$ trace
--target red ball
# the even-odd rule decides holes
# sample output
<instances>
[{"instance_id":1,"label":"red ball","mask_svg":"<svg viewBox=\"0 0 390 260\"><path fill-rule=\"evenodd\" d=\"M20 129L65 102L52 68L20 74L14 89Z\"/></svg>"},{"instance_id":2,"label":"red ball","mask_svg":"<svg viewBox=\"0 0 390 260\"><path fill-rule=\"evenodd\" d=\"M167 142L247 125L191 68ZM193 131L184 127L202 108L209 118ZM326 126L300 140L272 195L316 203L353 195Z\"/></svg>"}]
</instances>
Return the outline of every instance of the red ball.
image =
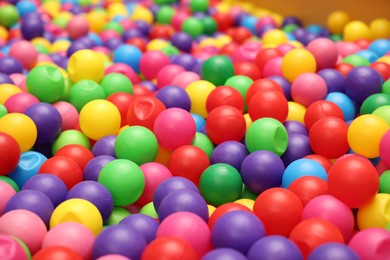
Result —
<instances>
[{"instance_id":1,"label":"red ball","mask_svg":"<svg viewBox=\"0 0 390 260\"><path fill-rule=\"evenodd\" d=\"M345 78L347 75L354 67L353 65L346 63L338 63L337 65L336 63L335 69L341 73Z\"/></svg>"},{"instance_id":2,"label":"red ball","mask_svg":"<svg viewBox=\"0 0 390 260\"><path fill-rule=\"evenodd\" d=\"M335 117L324 117L316 122L311 128L309 133L310 145L312 149L315 153L323 156L329 159L336 159L343 155L347 153L350 148L349 146L347 137L348 129L349 128L347 123L340 119Z\"/></svg>"},{"instance_id":3,"label":"red ball","mask_svg":"<svg viewBox=\"0 0 390 260\"><path fill-rule=\"evenodd\" d=\"M75 185L83 180L83 174L81 169L77 163L72 159L68 157L62 156L57 156L50 158L43 163L40 168L38 172L40 174L52 174L60 178L66 185L69 190Z\"/></svg>"},{"instance_id":4,"label":"red ball","mask_svg":"<svg viewBox=\"0 0 390 260\"><path fill-rule=\"evenodd\" d=\"M73 250L67 247L58 245L53 245L55 246L51 246L43 248L36 253L32 258L32 260L54 260L52 259L61 260L83 260L83 257Z\"/></svg>"},{"instance_id":5,"label":"red ball","mask_svg":"<svg viewBox=\"0 0 390 260\"><path fill-rule=\"evenodd\" d=\"M379 177L375 168L367 158L354 154L349 154L339 158L334 163L328 174L328 187L329 193L351 208L359 208L372 200L377 193L379 186Z\"/></svg>"},{"instance_id":6,"label":"red ball","mask_svg":"<svg viewBox=\"0 0 390 260\"><path fill-rule=\"evenodd\" d=\"M284 94L282 87L275 81L269 79L263 78L261 79L259 79L253 82L248 89L246 95L246 100L249 105L249 103L253 95L258 92L274 91L278 91L283 94Z\"/></svg>"},{"instance_id":7,"label":"red ball","mask_svg":"<svg viewBox=\"0 0 390 260\"><path fill-rule=\"evenodd\" d=\"M179 260L183 259L190 260L198 260L199 256L195 250L186 240L176 237L170 236L172 237L159 237L152 241L144 250L142 254L141 260L155 260L160 259Z\"/></svg>"},{"instance_id":8,"label":"red ball","mask_svg":"<svg viewBox=\"0 0 390 260\"><path fill-rule=\"evenodd\" d=\"M218 31L220 31L222 32L227 30L232 27L233 23L233 19L231 15L227 13L215 12L212 16L214 20L217 24Z\"/></svg>"},{"instance_id":9,"label":"red ball","mask_svg":"<svg viewBox=\"0 0 390 260\"><path fill-rule=\"evenodd\" d=\"M234 107L230 106L220 106L211 111L206 120L206 124L205 124L207 135L214 144L219 144L226 141L241 141L245 134L246 130L246 122L244 117L241 111Z\"/></svg>"},{"instance_id":10,"label":"red ball","mask_svg":"<svg viewBox=\"0 0 390 260\"><path fill-rule=\"evenodd\" d=\"M168 160L168 168L171 172L173 176L179 176L187 178L191 181L196 185L198 185L201 175L206 168L210 166L210 162L208 156L204 151L197 147L192 145L183 145L173 151Z\"/></svg>"},{"instance_id":11,"label":"red ball","mask_svg":"<svg viewBox=\"0 0 390 260\"><path fill-rule=\"evenodd\" d=\"M311 159L319 163L323 166L327 173L328 172L329 172L333 164L332 163L329 159L321 155L313 154L312 154L304 157L304 158Z\"/></svg>"},{"instance_id":12,"label":"red ball","mask_svg":"<svg viewBox=\"0 0 390 260\"><path fill-rule=\"evenodd\" d=\"M142 97L151 96L153 95L152 91L145 87L139 84L135 84L133 87L133 96L136 97Z\"/></svg>"},{"instance_id":13,"label":"red ball","mask_svg":"<svg viewBox=\"0 0 390 260\"><path fill-rule=\"evenodd\" d=\"M305 206L309 201L318 196L327 194L328 189L326 181L314 176L305 176L303 177L297 178L296 180L292 182L288 188L291 191L299 197L303 204Z\"/></svg>"},{"instance_id":14,"label":"red ball","mask_svg":"<svg viewBox=\"0 0 390 260\"><path fill-rule=\"evenodd\" d=\"M229 212L239 210L251 212L251 210L247 207L243 205L238 203L230 202L231 203L226 203L221 205L216 208L210 217L208 221L208 223L210 230L212 230L215 223L220 217Z\"/></svg>"},{"instance_id":15,"label":"red ball","mask_svg":"<svg viewBox=\"0 0 390 260\"><path fill-rule=\"evenodd\" d=\"M127 125L127 115L129 108L131 104L134 100L134 98L131 94L123 92L117 92L119 93L114 93L107 97L107 100L114 104L118 109L120 113L121 117L121 126Z\"/></svg>"},{"instance_id":16,"label":"red ball","mask_svg":"<svg viewBox=\"0 0 390 260\"><path fill-rule=\"evenodd\" d=\"M329 116L338 118L342 120L344 120L344 116L342 111L339 106L332 102L324 100L320 100L313 103L307 108L304 118L304 121L307 129L310 130L313 125L319 120L325 117Z\"/></svg>"},{"instance_id":17,"label":"red ball","mask_svg":"<svg viewBox=\"0 0 390 260\"><path fill-rule=\"evenodd\" d=\"M252 37L252 34L250 30L244 27L240 27L242 26L234 28L233 28L228 31L228 34L232 37L233 41L239 44L241 44Z\"/></svg>"},{"instance_id":18,"label":"red ball","mask_svg":"<svg viewBox=\"0 0 390 260\"><path fill-rule=\"evenodd\" d=\"M234 65L234 69L235 75L241 75L246 76L252 79L252 80L256 80L260 78L261 77L261 73L260 71L254 63L250 62L240 62L235 64Z\"/></svg>"},{"instance_id":19,"label":"red ball","mask_svg":"<svg viewBox=\"0 0 390 260\"><path fill-rule=\"evenodd\" d=\"M290 190L282 188L271 188L261 193L257 198L254 205L253 211L262 221L265 227L267 235L277 235L288 236L293 228L300 222L303 209L303 205L299 197Z\"/></svg>"},{"instance_id":20,"label":"red ball","mask_svg":"<svg viewBox=\"0 0 390 260\"><path fill-rule=\"evenodd\" d=\"M128 40L127 39L127 43L133 45L137 47L143 52L145 52L147 49L147 43L143 38L137 37L133 37L135 38L132 38Z\"/></svg>"},{"instance_id":21,"label":"red ball","mask_svg":"<svg viewBox=\"0 0 390 260\"><path fill-rule=\"evenodd\" d=\"M17 141L11 136L5 133L1 132L0 133L0 175L6 175L12 172L17 166L19 162L21 153L20 147Z\"/></svg>"},{"instance_id":22,"label":"red ball","mask_svg":"<svg viewBox=\"0 0 390 260\"><path fill-rule=\"evenodd\" d=\"M360 40L355 40L354 43L356 43L360 48L364 50L364 49L368 49L368 48L371 43L371 41L366 39L358 39Z\"/></svg>"},{"instance_id":23,"label":"red ball","mask_svg":"<svg viewBox=\"0 0 390 260\"><path fill-rule=\"evenodd\" d=\"M229 86L222 86L215 88L208 96L206 102L206 109L208 113L209 113L216 108L222 106L226 105L231 106L236 108L240 111L243 112L244 108L244 100L242 96L239 91Z\"/></svg>"},{"instance_id":24,"label":"red ball","mask_svg":"<svg viewBox=\"0 0 390 260\"><path fill-rule=\"evenodd\" d=\"M94 156L92 152L87 148L81 145L77 144L71 144L63 147L58 150L54 156L64 156L73 159L78 165L82 171L83 171L88 162L94 158Z\"/></svg>"},{"instance_id":25,"label":"red ball","mask_svg":"<svg viewBox=\"0 0 390 260\"><path fill-rule=\"evenodd\" d=\"M127 124L131 126L136 125L143 126L147 128L153 132L154 123L159 114L166 109L165 105L158 99L152 96L147 96L143 97L136 97L129 107L127 114Z\"/></svg>"},{"instance_id":26,"label":"red ball","mask_svg":"<svg viewBox=\"0 0 390 260\"><path fill-rule=\"evenodd\" d=\"M169 25L156 25L154 26L153 26L149 33L149 38L152 39L150 40L159 38L162 39L170 40L171 38L174 33L174 29Z\"/></svg>"},{"instance_id":27,"label":"red ball","mask_svg":"<svg viewBox=\"0 0 390 260\"><path fill-rule=\"evenodd\" d=\"M239 45L233 42L229 43L225 45L220 49L219 53L222 54L229 56L232 56L234 52L238 49Z\"/></svg>"},{"instance_id":28,"label":"red ball","mask_svg":"<svg viewBox=\"0 0 390 260\"><path fill-rule=\"evenodd\" d=\"M276 119L283 123L286 119L288 115L288 102L284 95L277 91L268 91L264 92L258 92L253 95L248 105L248 112L253 122L254 121L260 118L268 117Z\"/></svg>"},{"instance_id":29,"label":"red ball","mask_svg":"<svg viewBox=\"0 0 390 260\"><path fill-rule=\"evenodd\" d=\"M257 54L255 59L255 63L261 72L263 69L266 63L272 59L278 57L283 57L283 53L280 51L274 48L262 48Z\"/></svg>"},{"instance_id":30,"label":"red ball","mask_svg":"<svg viewBox=\"0 0 390 260\"><path fill-rule=\"evenodd\" d=\"M370 64L370 67L374 69L379 73L380 73L383 78L385 81L390 78L390 65L386 63L382 62L374 62Z\"/></svg>"},{"instance_id":31,"label":"red ball","mask_svg":"<svg viewBox=\"0 0 390 260\"><path fill-rule=\"evenodd\" d=\"M327 220L323 219L315 218L311 218L313 219L308 219L301 222L293 229L290 235L290 239L297 245L305 258L316 248L321 245L327 243L333 242L340 243L344 243L344 239L340 231L334 224Z\"/></svg>"}]
</instances>

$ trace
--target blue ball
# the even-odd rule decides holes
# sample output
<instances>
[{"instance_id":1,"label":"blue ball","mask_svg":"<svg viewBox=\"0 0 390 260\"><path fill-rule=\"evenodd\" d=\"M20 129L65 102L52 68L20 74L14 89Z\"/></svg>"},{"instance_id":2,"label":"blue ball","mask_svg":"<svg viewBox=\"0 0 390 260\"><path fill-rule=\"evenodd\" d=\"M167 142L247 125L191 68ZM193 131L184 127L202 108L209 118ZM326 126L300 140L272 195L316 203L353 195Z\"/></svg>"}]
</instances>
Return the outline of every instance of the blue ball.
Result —
<instances>
[{"instance_id":1,"label":"blue ball","mask_svg":"<svg viewBox=\"0 0 390 260\"><path fill-rule=\"evenodd\" d=\"M299 159L291 163L285 170L283 174L282 181L282 187L284 188L288 188L292 182L301 177L306 176L312 176L317 177L325 181L326 181L328 176L326 171L321 164L313 160L304 158L303 159Z\"/></svg>"},{"instance_id":2,"label":"blue ball","mask_svg":"<svg viewBox=\"0 0 390 260\"><path fill-rule=\"evenodd\" d=\"M334 103L338 106L339 106L343 113L345 121L349 121L354 119L356 115L356 108L354 102L346 94L339 92L331 92L333 93L329 93L325 99L326 100Z\"/></svg>"},{"instance_id":3,"label":"blue ball","mask_svg":"<svg viewBox=\"0 0 390 260\"><path fill-rule=\"evenodd\" d=\"M248 15L248 16L243 17L243 19L241 21L241 26L242 26L248 29L253 33L251 34L256 34L256 25L258 20L259 19L253 16Z\"/></svg>"},{"instance_id":4,"label":"blue ball","mask_svg":"<svg viewBox=\"0 0 390 260\"><path fill-rule=\"evenodd\" d=\"M357 52L356 53L356 54L366 59L371 63L375 62L379 57L374 51L370 50L362 50Z\"/></svg>"},{"instance_id":5,"label":"blue ball","mask_svg":"<svg viewBox=\"0 0 390 260\"><path fill-rule=\"evenodd\" d=\"M206 122L204 118L201 116L197 114L191 113L191 115L193 118L195 122L196 126L196 130L197 132L201 132L201 131L205 126L205 122Z\"/></svg>"},{"instance_id":6,"label":"blue ball","mask_svg":"<svg viewBox=\"0 0 390 260\"><path fill-rule=\"evenodd\" d=\"M321 25L317 24L311 24L306 27L306 31L310 33L315 33L313 34L321 35L324 28Z\"/></svg>"},{"instance_id":7,"label":"blue ball","mask_svg":"<svg viewBox=\"0 0 390 260\"><path fill-rule=\"evenodd\" d=\"M114 63L123 63L129 65L136 73L140 73L139 64L142 56L142 52L136 46L128 44L124 44L119 47L114 51L113 55L113 59Z\"/></svg>"},{"instance_id":8,"label":"blue ball","mask_svg":"<svg viewBox=\"0 0 390 260\"><path fill-rule=\"evenodd\" d=\"M21 17L29 13L32 13L36 12L36 8L37 9L35 5L32 1L19 1L16 5L18 12Z\"/></svg>"},{"instance_id":9,"label":"blue ball","mask_svg":"<svg viewBox=\"0 0 390 260\"><path fill-rule=\"evenodd\" d=\"M390 40L384 39L378 39L374 41L369 45L368 50L372 51L378 55L380 57L385 55L386 53L390 51Z\"/></svg>"}]
</instances>

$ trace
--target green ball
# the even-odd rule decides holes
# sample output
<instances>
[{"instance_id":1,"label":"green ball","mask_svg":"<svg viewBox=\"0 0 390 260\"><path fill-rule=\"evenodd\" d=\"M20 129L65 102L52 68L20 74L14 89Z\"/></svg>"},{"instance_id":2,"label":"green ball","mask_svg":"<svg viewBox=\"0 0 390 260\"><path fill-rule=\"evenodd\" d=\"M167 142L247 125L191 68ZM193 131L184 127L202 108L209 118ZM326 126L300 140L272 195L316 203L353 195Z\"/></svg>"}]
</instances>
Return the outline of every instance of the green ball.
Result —
<instances>
[{"instance_id":1,"label":"green ball","mask_svg":"<svg viewBox=\"0 0 390 260\"><path fill-rule=\"evenodd\" d=\"M104 224L107 226L119 224L122 220L128 216L132 215L131 214L127 209L120 207L114 207L112 213L108 219L106 220Z\"/></svg>"},{"instance_id":2,"label":"green ball","mask_svg":"<svg viewBox=\"0 0 390 260\"><path fill-rule=\"evenodd\" d=\"M101 81L100 84L103 88L105 92L107 97L114 93L123 92L131 94L133 94L133 85L129 78L124 75L120 73L111 73L106 75L105 75Z\"/></svg>"},{"instance_id":3,"label":"green ball","mask_svg":"<svg viewBox=\"0 0 390 260\"><path fill-rule=\"evenodd\" d=\"M343 36L339 34L334 34L330 36L330 39L334 42L342 41L343 40Z\"/></svg>"},{"instance_id":4,"label":"green ball","mask_svg":"<svg viewBox=\"0 0 390 260\"><path fill-rule=\"evenodd\" d=\"M70 91L73 85L73 83L70 78L66 77L68 78L63 79L65 80L65 86L63 94L61 98L62 101L67 101L68 103L70 96Z\"/></svg>"},{"instance_id":5,"label":"green ball","mask_svg":"<svg viewBox=\"0 0 390 260\"><path fill-rule=\"evenodd\" d=\"M257 194L250 192L244 185L243 191L242 189L241 197L239 198L244 199L249 199L256 200L258 196L259 195L255 195Z\"/></svg>"},{"instance_id":6,"label":"green ball","mask_svg":"<svg viewBox=\"0 0 390 260\"><path fill-rule=\"evenodd\" d=\"M147 215L153 218L158 219L158 215L155 209L153 202L150 202L143 207L142 208L139 213L142 214Z\"/></svg>"},{"instance_id":7,"label":"green ball","mask_svg":"<svg viewBox=\"0 0 390 260\"><path fill-rule=\"evenodd\" d=\"M390 105L386 105L378 108L371 113L374 115L376 115L382 118L383 119L390 125Z\"/></svg>"},{"instance_id":8,"label":"green ball","mask_svg":"<svg viewBox=\"0 0 390 260\"><path fill-rule=\"evenodd\" d=\"M58 150L67 145L72 144L76 144L81 145L89 149L91 149L91 145L89 140L87 136L80 131L76 130L66 130L61 133L57 138L53 144L52 149L52 154L54 155Z\"/></svg>"},{"instance_id":9,"label":"green ball","mask_svg":"<svg viewBox=\"0 0 390 260\"><path fill-rule=\"evenodd\" d=\"M210 158L212 153L214 149L214 145L210 139L204 134L199 132L196 132L195 136L191 144L203 150L208 156Z\"/></svg>"},{"instance_id":10,"label":"green ball","mask_svg":"<svg viewBox=\"0 0 390 260\"><path fill-rule=\"evenodd\" d=\"M246 95L249 88L252 85L253 81L252 79L246 76L238 75L234 76L233 76L226 80L225 84L224 85L233 87L234 88L239 91L244 100L244 113L248 112L247 111L247 108Z\"/></svg>"},{"instance_id":11,"label":"green ball","mask_svg":"<svg viewBox=\"0 0 390 260\"><path fill-rule=\"evenodd\" d=\"M384 171L380 177L380 180L379 193L385 193L390 194L390 170L386 170L385 173Z\"/></svg>"},{"instance_id":12,"label":"green ball","mask_svg":"<svg viewBox=\"0 0 390 260\"><path fill-rule=\"evenodd\" d=\"M13 5L7 4L1 7L0 8L0 25L5 26L3 27L9 28L17 23L17 22L19 18L19 14L17 10Z\"/></svg>"},{"instance_id":13,"label":"green ball","mask_svg":"<svg viewBox=\"0 0 390 260\"><path fill-rule=\"evenodd\" d=\"M9 177L0 175L0 181L6 182L7 183L17 192L21 191L20 190L19 186L17 185L15 181L10 178Z\"/></svg>"},{"instance_id":14,"label":"green ball","mask_svg":"<svg viewBox=\"0 0 390 260\"><path fill-rule=\"evenodd\" d=\"M175 10L171 7L167 5L163 6L157 11L156 16L157 22L160 24L170 24L172 19L175 14Z\"/></svg>"},{"instance_id":15,"label":"green ball","mask_svg":"<svg viewBox=\"0 0 390 260\"><path fill-rule=\"evenodd\" d=\"M156 157L158 150L158 142L156 137L153 132L146 128L142 126L130 126L125 129L117 136L114 147L115 151L115 154L118 159L126 159L131 161L139 165L141 165L147 162L152 162Z\"/></svg>"},{"instance_id":16,"label":"green ball","mask_svg":"<svg viewBox=\"0 0 390 260\"><path fill-rule=\"evenodd\" d=\"M33 45L37 51L38 52L42 54L48 54L50 53L49 49L45 46L41 44L33 44Z\"/></svg>"},{"instance_id":17,"label":"green ball","mask_svg":"<svg viewBox=\"0 0 390 260\"><path fill-rule=\"evenodd\" d=\"M365 99L360 108L360 113L361 115L365 114L369 114L373 113L376 109L381 107L383 106L390 105L390 95L385 93L377 93L375 94L374 94Z\"/></svg>"},{"instance_id":18,"label":"green ball","mask_svg":"<svg viewBox=\"0 0 390 260\"><path fill-rule=\"evenodd\" d=\"M63 29L65 29L69 21L67 18L63 17L56 17L53 19L53 23Z\"/></svg>"},{"instance_id":19,"label":"green ball","mask_svg":"<svg viewBox=\"0 0 390 260\"><path fill-rule=\"evenodd\" d=\"M91 80L81 80L74 84L71 88L69 94L69 102L79 111L89 102L98 99L104 99L106 98L106 94L102 86L99 84Z\"/></svg>"},{"instance_id":20,"label":"green ball","mask_svg":"<svg viewBox=\"0 0 390 260\"><path fill-rule=\"evenodd\" d=\"M291 33L297 29L299 28L299 26L295 24L289 24L283 27L283 31L287 33Z\"/></svg>"},{"instance_id":21,"label":"green ball","mask_svg":"<svg viewBox=\"0 0 390 260\"><path fill-rule=\"evenodd\" d=\"M166 46L161 49L162 52L168 56L171 56L180 54L180 51L174 46L169 44L169 45Z\"/></svg>"},{"instance_id":22,"label":"green ball","mask_svg":"<svg viewBox=\"0 0 390 260\"><path fill-rule=\"evenodd\" d=\"M122 35L124 32L125 31L123 27L120 23L112 21L107 23L102 27L103 31L110 30L115 31L119 34Z\"/></svg>"},{"instance_id":23,"label":"green ball","mask_svg":"<svg viewBox=\"0 0 390 260\"><path fill-rule=\"evenodd\" d=\"M189 17L191 18L187 18L182 24L181 30L184 32L188 33L192 38L196 38L202 34L203 32L203 23L198 19L194 17Z\"/></svg>"},{"instance_id":24,"label":"green ball","mask_svg":"<svg viewBox=\"0 0 390 260\"><path fill-rule=\"evenodd\" d=\"M352 54L347 56L342 60L343 62L351 65L355 67L364 66L369 66L370 64L370 62L365 58L357 54Z\"/></svg>"},{"instance_id":25,"label":"green ball","mask_svg":"<svg viewBox=\"0 0 390 260\"><path fill-rule=\"evenodd\" d=\"M273 152L279 156L283 154L286 150L288 145L288 136L287 131L283 124L279 121L275 119L271 118L260 118L252 123L249 127L246 134L245 139L247 149L251 153L255 151L261 150L265 150Z\"/></svg>"},{"instance_id":26,"label":"green ball","mask_svg":"<svg viewBox=\"0 0 390 260\"><path fill-rule=\"evenodd\" d=\"M153 2L157 5L162 5L173 4L179 2L176 0L154 0Z\"/></svg>"},{"instance_id":27,"label":"green ball","mask_svg":"<svg viewBox=\"0 0 390 260\"><path fill-rule=\"evenodd\" d=\"M199 187L202 195L208 203L215 206L219 206L225 203L232 202L240 198L243 184L242 179L239 172L235 168L230 165L223 163L217 163L212 165L205 169L200 178Z\"/></svg>"},{"instance_id":28,"label":"green ball","mask_svg":"<svg viewBox=\"0 0 390 260\"><path fill-rule=\"evenodd\" d=\"M215 32L217 31L217 24L213 18L209 16L207 16L201 20L203 25L205 35L211 35Z\"/></svg>"},{"instance_id":29,"label":"green ball","mask_svg":"<svg viewBox=\"0 0 390 260\"><path fill-rule=\"evenodd\" d=\"M222 55L218 55L210 58L206 60L203 64L201 69L201 73L202 79L206 80L212 83L216 86L219 86L224 85L227 80L233 76L234 76L234 67L230 59L226 56Z\"/></svg>"},{"instance_id":30,"label":"green ball","mask_svg":"<svg viewBox=\"0 0 390 260\"><path fill-rule=\"evenodd\" d=\"M137 201L140 196L141 196L145 186L145 179L142 171L138 165L131 161L124 159L117 159L106 164L102 169L100 173L98 178L98 182L105 186L112 194L115 206L126 206L131 204Z\"/></svg>"},{"instance_id":31,"label":"green ball","mask_svg":"<svg viewBox=\"0 0 390 260\"><path fill-rule=\"evenodd\" d=\"M64 92L65 88L65 81L63 76L59 69L53 66L47 65L44 65L33 68L28 74L26 80L26 88L29 93L37 97L41 102L52 103L60 100Z\"/></svg>"},{"instance_id":32,"label":"green ball","mask_svg":"<svg viewBox=\"0 0 390 260\"><path fill-rule=\"evenodd\" d=\"M382 93L385 93L390 95L390 79L389 79L383 83L382 86Z\"/></svg>"},{"instance_id":33,"label":"green ball","mask_svg":"<svg viewBox=\"0 0 390 260\"><path fill-rule=\"evenodd\" d=\"M8 114L8 111L6 107L2 104L0 104L0 117L1 119L4 115Z\"/></svg>"},{"instance_id":34,"label":"green ball","mask_svg":"<svg viewBox=\"0 0 390 260\"><path fill-rule=\"evenodd\" d=\"M209 1L207 0L190 0L190 10L193 12L206 12L208 10L209 6Z\"/></svg>"}]
</instances>

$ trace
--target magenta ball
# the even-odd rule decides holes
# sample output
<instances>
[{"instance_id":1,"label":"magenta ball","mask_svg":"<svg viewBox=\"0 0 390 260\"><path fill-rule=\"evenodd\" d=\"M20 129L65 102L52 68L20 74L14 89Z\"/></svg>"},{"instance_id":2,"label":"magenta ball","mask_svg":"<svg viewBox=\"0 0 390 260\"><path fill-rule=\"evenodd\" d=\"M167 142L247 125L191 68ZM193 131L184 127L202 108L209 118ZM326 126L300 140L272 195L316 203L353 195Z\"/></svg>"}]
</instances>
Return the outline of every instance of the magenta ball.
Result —
<instances>
[{"instance_id":1,"label":"magenta ball","mask_svg":"<svg viewBox=\"0 0 390 260\"><path fill-rule=\"evenodd\" d=\"M351 247L358 255L362 260L379 259L387 259L390 254L390 231L386 230L382 228L370 228L368 229L362 230L355 234L352 238L349 243L349 247Z\"/></svg>"},{"instance_id":2,"label":"magenta ball","mask_svg":"<svg viewBox=\"0 0 390 260\"><path fill-rule=\"evenodd\" d=\"M323 78L318 75L314 73L303 73L296 78L293 82L291 86L291 95L293 100L298 103L308 108L308 106L316 101L325 99L327 92L327 87L326 83Z\"/></svg>"},{"instance_id":3,"label":"magenta ball","mask_svg":"<svg viewBox=\"0 0 390 260\"><path fill-rule=\"evenodd\" d=\"M85 17L81 15L77 15L77 16L72 17L68 23L67 22L66 28L65 28L68 33L69 37L74 40L75 39L79 38L88 34L89 29L89 25L88 22Z\"/></svg>"},{"instance_id":4,"label":"magenta ball","mask_svg":"<svg viewBox=\"0 0 390 260\"><path fill-rule=\"evenodd\" d=\"M170 61L169 57L162 52L160 51L149 51L142 56L139 66L140 66L140 72L147 78L145 79L151 80L156 78L160 69L169 64L171 62Z\"/></svg>"},{"instance_id":5,"label":"magenta ball","mask_svg":"<svg viewBox=\"0 0 390 260\"><path fill-rule=\"evenodd\" d=\"M388 167L390 167L390 131L388 131L382 136L379 147L380 157L384 164Z\"/></svg>"},{"instance_id":6,"label":"magenta ball","mask_svg":"<svg viewBox=\"0 0 390 260\"><path fill-rule=\"evenodd\" d=\"M179 86L183 88L185 88L192 82L200 80L200 76L197 73L189 71L185 71L176 75L172 80L171 84L174 85Z\"/></svg>"},{"instance_id":7,"label":"magenta ball","mask_svg":"<svg viewBox=\"0 0 390 260\"><path fill-rule=\"evenodd\" d=\"M26 109L33 105L37 103L39 103L39 101L34 95L27 93L18 93L8 98L4 104L8 111L8 113L24 113Z\"/></svg>"},{"instance_id":8,"label":"magenta ball","mask_svg":"<svg viewBox=\"0 0 390 260\"><path fill-rule=\"evenodd\" d=\"M62 129L63 131L67 130L74 129L78 123L79 117L79 115L77 109L71 104L67 102L63 101L60 101L53 104L53 106L57 109L61 116L62 120Z\"/></svg>"},{"instance_id":9,"label":"magenta ball","mask_svg":"<svg viewBox=\"0 0 390 260\"><path fill-rule=\"evenodd\" d=\"M98 258L95 260L131 260L131 259L122 255L116 254L108 254L110 255L105 255Z\"/></svg>"},{"instance_id":10,"label":"magenta ball","mask_svg":"<svg viewBox=\"0 0 390 260\"><path fill-rule=\"evenodd\" d=\"M157 75L157 88L160 89L166 86L171 85L171 83L174 77L180 73L185 72L185 69L182 67L178 65L174 64L169 64L160 69L160 70Z\"/></svg>"},{"instance_id":11,"label":"magenta ball","mask_svg":"<svg viewBox=\"0 0 390 260\"><path fill-rule=\"evenodd\" d=\"M310 42L307 46L307 50L312 53L316 61L317 66L317 70L321 70L327 68L333 68L337 61L338 57L338 50L335 43L329 39L325 38L319 38Z\"/></svg>"},{"instance_id":12,"label":"magenta ball","mask_svg":"<svg viewBox=\"0 0 390 260\"><path fill-rule=\"evenodd\" d=\"M0 259L10 259L25 260L30 259L32 258L28 258L26 253L24 249L20 243L13 237L11 236L1 234L0 237Z\"/></svg>"},{"instance_id":13,"label":"magenta ball","mask_svg":"<svg viewBox=\"0 0 390 260\"><path fill-rule=\"evenodd\" d=\"M120 73L128 77L133 84L137 84L140 80L139 76L135 72L132 67L129 66L129 65L122 63L115 63L108 67L105 71L105 75L112 73Z\"/></svg>"},{"instance_id":14,"label":"magenta ball","mask_svg":"<svg viewBox=\"0 0 390 260\"><path fill-rule=\"evenodd\" d=\"M267 62L264 66L262 71L263 77L279 76L283 76L282 69L281 71L281 66L283 58L281 57L275 57Z\"/></svg>"},{"instance_id":15,"label":"magenta ball","mask_svg":"<svg viewBox=\"0 0 390 260\"><path fill-rule=\"evenodd\" d=\"M183 145L190 144L195 136L196 131L196 127L195 122L189 112L183 109L179 108L169 108L158 115L155 122L153 131L156 136L159 143L166 148L173 150Z\"/></svg>"},{"instance_id":16,"label":"magenta ball","mask_svg":"<svg viewBox=\"0 0 390 260\"><path fill-rule=\"evenodd\" d=\"M5 182L1 181L0 182L0 217L3 213L4 209L10 198L14 196L16 192L12 187L12 186Z\"/></svg>"}]
</instances>

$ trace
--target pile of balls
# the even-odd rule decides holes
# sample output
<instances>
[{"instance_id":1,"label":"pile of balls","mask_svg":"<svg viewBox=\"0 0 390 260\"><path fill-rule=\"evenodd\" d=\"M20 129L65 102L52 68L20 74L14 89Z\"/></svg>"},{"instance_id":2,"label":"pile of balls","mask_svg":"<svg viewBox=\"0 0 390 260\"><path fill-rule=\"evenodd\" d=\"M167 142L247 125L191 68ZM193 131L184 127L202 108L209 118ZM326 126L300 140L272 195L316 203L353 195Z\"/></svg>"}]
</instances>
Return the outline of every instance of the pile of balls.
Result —
<instances>
[{"instance_id":1,"label":"pile of balls","mask_svg":"<svg viewBox=\"0 0 390 260\"><path fill-rule=\"evenodd\" d=\"M324 24L303 24L298 17L281 15L240 1L188 0L99 1L95 0L13 0L0 2L0 259L67 260L89 259L108 260L200 259L209 260L236 259L262 260L390 259L390 21L382 17L366 24L339 10L330 14Z\"/></svg>"}]
</instances>

